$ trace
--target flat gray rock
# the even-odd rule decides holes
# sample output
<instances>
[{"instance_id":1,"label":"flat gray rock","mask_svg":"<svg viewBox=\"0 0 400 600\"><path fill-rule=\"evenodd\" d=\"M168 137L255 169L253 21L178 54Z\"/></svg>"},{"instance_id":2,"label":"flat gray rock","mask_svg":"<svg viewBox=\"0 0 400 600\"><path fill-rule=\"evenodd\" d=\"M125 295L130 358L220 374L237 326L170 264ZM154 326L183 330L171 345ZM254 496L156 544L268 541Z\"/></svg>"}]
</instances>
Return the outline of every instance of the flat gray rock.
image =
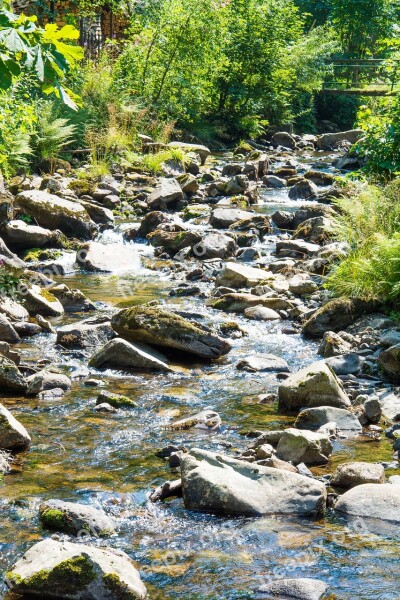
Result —
<instances>
[{"instance_id":1,"label":"flat gray rock","mask_svg":"<svg viewBox=\"0 0 400 600\"><path fill-rule=\"evenodd\" d=\"M163 355L146 344L137 343L133 344L121 338L115 338L106 343L96 354L92 356L89 362L90 366L96 368L116 368L139 369L169 371L173 370L168 365L168 359Z\"/></svg>"},{"instance_id":2,"label":"flat gray rock","mask_svg":"<svg viewBox=\"0 0 400 600\"><path fill-rule=\"evenodd\" d=\"M316 430L328 423L334 422L339 430L344 431L353 431L360 432L362 429L359 419L352 413L348 410L344 409L327 406L318 407L305 409L300 412L295 422L295 427L302 429Z\"/></svg>"},{"instance_id":3,"label":"flat gray rock","mask_svg":"<svg viewBox=\"0 0 400 600\"><path fill-rule=\"evenodd\" d=\"M0 450L14 450L26 447L30 444L31 440L30 436L25 428L12 414L7 408L0 404Z\"/></svg>"},{"instance_id":4,"label":"flat gray rock","mask_svg":"<svg viewBox=\"0 0 400 600\"><path fill-rule=\"evenodd\" d=\"M287 362L280 357L270 354L260 354L251 355L241 360L236 365L237 369L252 372L289 372L289 368Z\"/></svg>"},{"instance_id":5,"label":"flat gray rock","mask_svg":"<svg viewBox=\"0 0 400 600\"><path fill-rule=\"evenodd\" d=\"M47 500L40 505L39 511L39 515L42 525L47 529L64 532L75 535L84 534L97 537L105 537L115 532L115 525L112 519L106 515L103 511L87 505L59 500Z\"/></svg>"},{"instance_id":6,"label":"flat gray rock","mask_svg":"<svg viewBox=\"0 0 400 600\"><path fill-rule=\"evenodd\" d=\"M284 579L276 580L260 587L257 591L260 593L265 594L267 598L295 599L300 600L320 600L326 593L328 586L321 580L306 578L286 578Z\"/></svg>"},{"instance_id":7,"label":"flat gray rock","mask_svg":"<svg viewBox=\"0 0 400 600\"><path fill-rule=\"evenodd\" d=\"M336 511L347 515L388 521L392 523L400 524L400 496L398 487L389 483L378 485L371 483L355 486L341 496L335 506Z\"/></svg>"}]
</instances>

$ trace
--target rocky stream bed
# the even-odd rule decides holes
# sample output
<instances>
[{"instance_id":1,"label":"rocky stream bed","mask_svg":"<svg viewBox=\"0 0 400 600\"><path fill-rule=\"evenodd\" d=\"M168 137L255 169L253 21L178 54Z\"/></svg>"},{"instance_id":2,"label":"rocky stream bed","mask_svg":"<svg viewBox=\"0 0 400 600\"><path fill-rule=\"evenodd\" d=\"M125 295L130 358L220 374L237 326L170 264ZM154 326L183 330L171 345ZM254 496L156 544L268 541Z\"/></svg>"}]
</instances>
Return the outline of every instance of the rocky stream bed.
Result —
<instances>
[{"instance_id":1,"label":"rocky stream bed","mask_svg":"<svg viewBox=\"0 0 400 600\"><path fill-rule=\"evenodd\" d=\"M322 284L330 262L349 249L332 239L335 212L331 201L341 193L337 180L358 164L347 152L359 131L315 137L276 133L270 146L213 155L204 147L190 147L186 172L177 164L167 164L164 178L131 172L115 172L88 190L83 176L60 169L53 177L16 177L0 195L0 256L3 274L14 279L0 299L0 469L5 473L0 485L0 592L4 598L128 599L132 598L206 600L269 598L393 600L400 597L398 527L400 522L399 417L400 328L377 307L362 301L332 300Z\"/></svg>"}]
</instances>

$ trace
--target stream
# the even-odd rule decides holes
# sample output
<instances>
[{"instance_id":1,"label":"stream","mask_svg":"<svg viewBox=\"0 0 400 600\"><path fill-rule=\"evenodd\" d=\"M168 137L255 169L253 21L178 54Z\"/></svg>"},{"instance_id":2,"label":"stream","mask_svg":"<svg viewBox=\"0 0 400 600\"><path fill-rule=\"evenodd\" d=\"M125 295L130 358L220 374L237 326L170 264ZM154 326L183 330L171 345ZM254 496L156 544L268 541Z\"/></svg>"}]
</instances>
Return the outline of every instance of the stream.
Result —
<instances>
[{"instance_id":1,"label":"stream","mask_svg":"<svg viewBox=\"0 0 400 600\"><path fill-rule=\"evenodd\" d=\"M148 494L165 480L179 478L154 451L170 444L231 453L246 447L244 432L288 427L295 418L278 414L276 405L260 404L257 395L276 390L279 384L275 373L249 373L235 368L241 358L257 352L271 353L283 357L294 372L318 359L318 342L304 339L300 334L285 334L288 322L259 322L208 308L200 296L177 297L169 295L176 287L176 277L163 270L158 271L143 268L136 274L104 275L83 273L74 269L58 280L83 291L98 307L98 313L109 314L119 308L156 299L167 305L174 305L203 324L235 320L249 335L232 340L233 349L228 356L211 364L187 363L171 374L123 374L110 370L100 372L89 368L78 351L66 351L54 346L55 335L47 334L25 339L19 346L24 362L33 364L48 358L73 379L72 390L61 398L47 400L8 397L2 401L25 426L33 438L31 448L17 455L0 488L0 570L5 571L35 542L48 534L41 529L38 518L38 505L44 499L54 498L89 504L102 509L115 518L119 533L106 540L89 540L94 544L120 548L136 561L150 599L221 600L258 597L253 591L271 577L312 577L326 581L334 599L386 600L400 598L398 569L400 554L396 526L389 526L383 531L370 531L360 523L351 523L329 511L322 520L281 517L251 518L226 518L186 511L180 498L154 504L148 501ZM327 465L310 469L320 476L329 473L343 460L392 461L391 446L384 436L380 442L364 436L334 441L334 451ZM165 426L173 420L195 413L209 406L221 415L222 426L218 433L196 429L188 431L170 431ZM99 389L125 394L137 402L138 408L107 414L93 411ZM307 203L288 199L287 190L263 190L257 211L267 215L279 210L291 211ZM121 242L125 222L119 222L114 232L106 231L101 238L104 243ZM274 250L277 235L275 231L256 246L268 258ZM90 316L81 314L68 315L51 321L56 326ZM145 263L152 258L152 247L136 243ZM88 376L103 380L104 388L87 387L84 383ZM0 583L0 592L6 597L6 586Z\"/></svg>"}]
</instances>

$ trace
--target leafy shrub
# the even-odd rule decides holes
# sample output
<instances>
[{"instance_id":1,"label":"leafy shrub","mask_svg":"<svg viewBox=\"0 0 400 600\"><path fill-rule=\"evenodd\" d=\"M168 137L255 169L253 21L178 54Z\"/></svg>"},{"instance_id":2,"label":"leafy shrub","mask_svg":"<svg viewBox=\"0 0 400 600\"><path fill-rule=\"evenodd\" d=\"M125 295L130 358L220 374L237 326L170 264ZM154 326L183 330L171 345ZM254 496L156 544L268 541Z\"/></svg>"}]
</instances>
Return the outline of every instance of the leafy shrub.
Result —
<instances>
[{"instance_id":1,"label":"leafy shrub","mask_svg":"<svg viewBox=\"0 0 400 600\"><path fill-rule=\"evenodd\" d=\"M37 106L37 112L38 116L34 132L31 139L31 143L34 156L34 164L47 171L53 172L57 159L59 159L64 149L72 143L76 130L76 126L72 124L65 118L57 117L57 110L53 102L47 101L40 101Z\"/></svg>"}]
</instances>

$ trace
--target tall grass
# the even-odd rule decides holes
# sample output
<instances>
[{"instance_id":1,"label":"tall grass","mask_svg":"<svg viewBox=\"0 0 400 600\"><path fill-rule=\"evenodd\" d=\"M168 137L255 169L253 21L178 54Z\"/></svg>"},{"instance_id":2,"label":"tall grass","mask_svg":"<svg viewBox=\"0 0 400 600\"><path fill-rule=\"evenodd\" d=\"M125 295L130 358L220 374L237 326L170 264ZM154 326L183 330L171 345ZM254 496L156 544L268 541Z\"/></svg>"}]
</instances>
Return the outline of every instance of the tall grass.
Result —
<instances>
[{"instance_id":1,"label":"tall grass","mask_svg":"<svg viewBox=\"0 0 400 600\"><path fill-rule=\"evenodd\" d=\"M336 218L336 236L338 240L346 242L351 248L350 254L333 269L326 281L326 287L337 296L354 297L384 301L396 301L400 299L400 180L396 180L384 188L365 184L361 185L348 196L337 200L338 214Z\"/></svg>"}]
</instances>

